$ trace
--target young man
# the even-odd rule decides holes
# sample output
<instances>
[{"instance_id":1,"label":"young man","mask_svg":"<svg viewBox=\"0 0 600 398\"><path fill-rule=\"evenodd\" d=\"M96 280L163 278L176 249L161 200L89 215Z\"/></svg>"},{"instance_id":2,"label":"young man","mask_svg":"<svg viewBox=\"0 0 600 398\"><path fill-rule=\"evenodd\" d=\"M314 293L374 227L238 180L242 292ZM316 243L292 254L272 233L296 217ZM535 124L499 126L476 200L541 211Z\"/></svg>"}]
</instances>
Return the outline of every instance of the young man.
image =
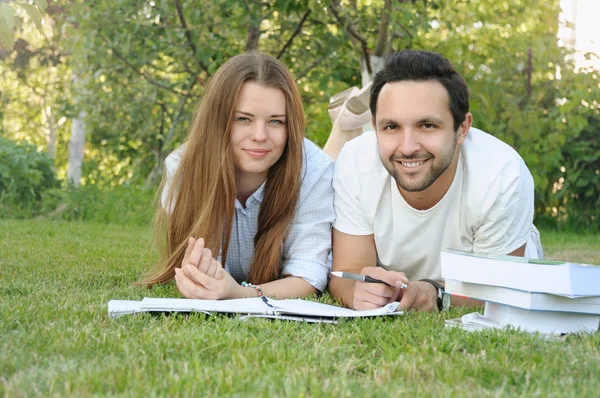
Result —
<instances>
[{"instance_id":1,"label":"young man","mask_svg":"<svg viewBox=\"0 0 600 398\"><path fill-rule=\"evenodd\" d=\"M370 104L374 132L367 132L347 143L337 158L334 180L336 219L333 234L333 270L362 273L397 287L406 276L410 281L406 290L384 284L359 282L333 277L330 281L330 290L333 296L340 298L346 306L360 310L380 307L391 301L400 300L401 309L441 310L443 287L440 264L440 249L451 249L490 254L542 257L539 235L533 224L534 206L533 179L523 160L514 149L489 134L471 127L473 117L469 112L469 98L467 85L448 60L439 54L423 51L403 51L390 55L382 71L375 76L371 89ZM453 305L464 304L464 300L456 300L453 296Z\"/></svg>"}]
</instances>

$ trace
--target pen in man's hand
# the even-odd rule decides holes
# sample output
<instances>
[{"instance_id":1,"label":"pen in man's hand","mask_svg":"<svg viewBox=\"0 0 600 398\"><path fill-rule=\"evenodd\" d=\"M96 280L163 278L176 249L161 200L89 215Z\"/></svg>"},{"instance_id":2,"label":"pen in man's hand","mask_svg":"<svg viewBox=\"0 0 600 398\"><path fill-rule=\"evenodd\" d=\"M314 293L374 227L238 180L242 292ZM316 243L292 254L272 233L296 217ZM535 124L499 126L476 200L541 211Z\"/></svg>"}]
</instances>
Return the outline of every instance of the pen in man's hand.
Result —
<instances>
[{"instance_id":1,"label":"pen in man's hand","mask_svg":"<svg viewBox=\"0 0 600 398\"><path fill-rule=\"evenodd\" d=\"M385 282L368 276L347 272L334 271L330 274L341 278L366 282L369 283L382 283L392 287L396 287ZM407 288L408 286L406 283L402 282L401 286L397 287L403 288Z\"/></svg>"}]
</instances>

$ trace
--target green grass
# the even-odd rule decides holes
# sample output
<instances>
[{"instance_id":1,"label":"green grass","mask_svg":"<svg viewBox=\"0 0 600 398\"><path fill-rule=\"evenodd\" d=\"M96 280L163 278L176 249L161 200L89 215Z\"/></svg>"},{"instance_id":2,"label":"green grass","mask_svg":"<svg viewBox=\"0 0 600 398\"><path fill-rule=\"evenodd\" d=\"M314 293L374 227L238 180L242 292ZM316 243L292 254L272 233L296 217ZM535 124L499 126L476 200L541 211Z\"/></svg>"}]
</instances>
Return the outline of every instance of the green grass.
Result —
<instances>
[{"instance_id":1,"label":"green grass","mask_svg":"<svg viewBox=\"0 0 600 398\"><path fill-rule=\"evenodd\" d=\"M243 321L233 317L195 315L155 316L146 314L111 320L107 315L107 302L111 299L140 299L146 296L177 296L174 287L168 286L150 291L130 285L153 261L155 253L149 244L150 232L147 228L72 222L0 220L0 394L7 396L78 396L101 395L134 396L213 396L225 394L243 396L391 396L415 394L429 396L596 396L600 388L600 333L569 336L566 341L547 341L516 331L491 331L476 333L445 329L443 320L466 313L470 309L454 309L448 314L409 313L398 318L358 319L336 325L310 324L254 319ZM600 263L600 236L550 232L543 234L547 257Z\"/></svg>"}]
</instances>

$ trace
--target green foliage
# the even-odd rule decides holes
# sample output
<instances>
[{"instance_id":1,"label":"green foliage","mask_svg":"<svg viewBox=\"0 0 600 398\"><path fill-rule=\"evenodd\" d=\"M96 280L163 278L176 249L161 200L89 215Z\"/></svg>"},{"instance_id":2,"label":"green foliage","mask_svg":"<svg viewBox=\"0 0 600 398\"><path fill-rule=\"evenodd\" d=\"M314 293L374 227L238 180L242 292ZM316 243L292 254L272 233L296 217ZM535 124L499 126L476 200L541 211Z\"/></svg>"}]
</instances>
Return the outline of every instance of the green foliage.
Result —
<instances>
[{"instance_id":1,"label":"green foliage","mask_svg":"<svg viewBox=\"0 0 600 398\"><path fill-rule=\"evenodd\" d=\"M150 224L154 213L153 201L154 193L149 191L130 186L125 186L102 189L95 185L89 185L77 188L57 189L50 192L45 197L42 216L72 221L88 221L98 223L107 223L121 225L132 225L145 226Z\"/></svg>"},{"instance_id":2,"label":"green foliage","mask_svg":"<svg viewBox=\"0 0 600 398\"><path fill-rule=\"evenodd\" d=\"M411 312L395 318L346 320L337 325L303 323L196 314L185 316L127 316L113 321L107 314L107 302L112 299L140 299L144 297L178 297L173 284L150 290L131 285L157 259L156 249L149 247L150 231L146 228L76 222L18 221L4 221L0 230L0 308L1 396L35 396L272 396L276 397L339 396L395 397L400 395L431 397L554 396L583 397L596 396L600 388L600 333L569 336L565 341L549 341L513 330L476 333L444 328L444 319L462 315L474 309L454 309L449 313L435 314ZM553 258L558 250L569 250L571 260L600 263L600 237L552 233L552 245L545 242L548 255Z\"/></svg>"},{"instance_id":3,"label":"green foliage","mask_svg":"<svg viewBox=\"0 0 600 398\"><path fill-rule=\"evenodd\" d=\"M326 105L330 96L350 86L361 85L360 60L381 50L381 24L388 4L390 21L382 53L407 48L434 50L448 57L469 83L474 126L495 135L515 148L525 160L535 179L537 222L562 227L598 229L598 148L598 127L600 123L600 89L597 71L576 71L571 61L572 51L558 46L560 0L481 0L461 1L451 0L390 2L365 0L323 2L318 0L257 2L218 0L199 4L191 0L141 2L130 0L96 2L56 0L47 7L41 32L28 22L19 29L13 52L0 51L0 63L5 80L0 80L0 128L7 137L31 142L42 148L55 131L57 174L63 179L66 171L69 119L86 110L86 153L82 176L87 184L105 188L129 184L150 186L159 176L163 158L183 141L192 114L210 76L228 58L247 49L255 32L257 49L280 58L296 76L307 115L307 137L324 146L331 128ZM83 88L72 87L73 76L85 83ZM44 10L45 1L32 2Z\"/></svg>"},{"instance_id":4,"label":"green foliage","mask_svg":"<svg viewBox=\"0 0 600 398\"><path fill-rule=\"evenodd\" d=\"M47 4L46 0L35 0L33 5L22 2L11 1L5 2L6 1L0 2L0 47L8 48L12 48L14 41L14 36L15 30L19 30L23 24L23 19L18 15L17 11L19 8L24 10L25 12L38 29L41 29L42 25L42 13L46 10Z\"/></svg>"},{"instance_id":5,"label":"green foliage","mask_svg":"<svg viewBox=\"0 0 600 398\"><path fill-rule=\"evenodd\" d=\"M53 164L46 154L36 150L35 146L27 143L19 143L0 137L0 216L9 216L13 212L35 213L39 206L45 192L57 186L57 182L53 168Z\"/></svg>"}]
</instances>

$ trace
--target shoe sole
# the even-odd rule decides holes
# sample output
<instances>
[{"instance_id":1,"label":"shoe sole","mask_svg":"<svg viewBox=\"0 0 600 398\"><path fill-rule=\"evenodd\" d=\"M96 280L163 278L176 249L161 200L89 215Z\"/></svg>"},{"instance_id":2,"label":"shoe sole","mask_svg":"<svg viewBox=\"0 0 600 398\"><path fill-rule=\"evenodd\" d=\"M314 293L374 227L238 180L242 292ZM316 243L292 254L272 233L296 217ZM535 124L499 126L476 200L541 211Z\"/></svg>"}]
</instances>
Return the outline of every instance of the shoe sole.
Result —
<instances>
[{"instance_id":1,"label":"shoe sole","mask_svg":"<svg viewBox=\"0 0 600 398\"><path fill-rule=\"evenodd\" d=\"M370 90L370 84L364 88L355 96L347 100L346 104L346 108L352 113L356 115L360 115L369 110Z\"/></svg>"},{"instance_id":2,"label":"shoe sole","mask_svg":"<svg viewBox=\"0 0 600 398\"><path fill-rule=\"evenodd\" d=\"M334 109L342 105L346 101L348 97L353 91L353 90L358 89L355 87L351 87L347 89L342 91L343 92L338 93L331 97L329 102L328 109Z\"/></svg>"}]
</instances>

